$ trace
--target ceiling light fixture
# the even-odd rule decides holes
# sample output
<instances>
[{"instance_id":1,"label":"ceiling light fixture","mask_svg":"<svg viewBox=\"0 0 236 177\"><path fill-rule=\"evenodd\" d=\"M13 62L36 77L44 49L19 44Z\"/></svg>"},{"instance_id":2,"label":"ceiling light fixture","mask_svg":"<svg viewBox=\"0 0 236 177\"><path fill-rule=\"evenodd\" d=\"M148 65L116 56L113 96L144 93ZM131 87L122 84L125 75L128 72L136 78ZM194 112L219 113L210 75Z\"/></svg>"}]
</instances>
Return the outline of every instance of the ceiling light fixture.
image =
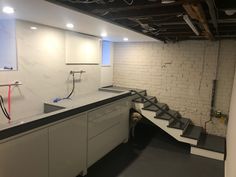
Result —
<instances>
[{"instance_id":1,"label":"ceiling light fixture","mask_svg":"<svg viewBox=\"0 0 236 177\"><path fill-rule=\"evenodd\" d=\"M225 14L229 16L231 16L235 14L236 12L236 10L234 9L230 10L225 10Z\"/></svg>"},{"instance_id":2,"label":"ceiling light fixture","mask_svg":"<svg viewBox=\"0 0 236 177\"><path fill-rule=\"evenodd\" d=\"M107 37L107 33L106 32L102 32L104 33L101 33L102 38L103 37Z\"/></svg>"},{"instance_id":3,"label":"ceiling light fixture","mask_svg":"<svg viewBox=\"0 0 236 177\"><path fill-rule=\"evenodd\" d=\"M122 39L125 41L128 41L128 38L126 37Z\"/></svg>"},{"instance_id":4,"label":"ceiling light fixture","mask_svg":"<svg viewBox=\"0 0 236 177\"><path fill-rule=\"evenodd\" d=\"M68 23L66 26L66 27L71 29L75 27L74 26L72 23Z\"/></svg>"},{"instance_id":5,"label":"ceiling light fixture","mask_svg":"<svg viewBox=\"0 0 236 177\"><path fill-rule=\"evenodd\" d=\"M15 9L9 6L6 6L2 8L2 12L8 14L12 14L16 11L13 10Z\"/></svg>"},{"instance_id":6,"label":"ceiling light fixture","mask_svg":"<svg viewBox=\"0 0 236 177\"><path fill-rule=\"evenodd\" d=\"M200 34L197 29L194 25L190 19L188 15L183 15L183 18L184 20L196 35L199 36Z\"/></svg>"},{"instance_id":7,"label":"ceiling light fixture","mask_svg":"<svg viewBox=\"0 0 236 177\"><path fill-rule=\"evenodd\" d=\"M175 0L161 0L161 3L164 4L168 4L176 2Z\"/></svg>"},{"instance_id":8,"label":"ceiling light fixture","mask_svg":"<svg viewBox=\"0 0 236 177\"><path fill-rule=\"evenodd\" d=\"M29 28L32 30L37 30L37 27L33 26Z\"/></svg>"}]
</instances>

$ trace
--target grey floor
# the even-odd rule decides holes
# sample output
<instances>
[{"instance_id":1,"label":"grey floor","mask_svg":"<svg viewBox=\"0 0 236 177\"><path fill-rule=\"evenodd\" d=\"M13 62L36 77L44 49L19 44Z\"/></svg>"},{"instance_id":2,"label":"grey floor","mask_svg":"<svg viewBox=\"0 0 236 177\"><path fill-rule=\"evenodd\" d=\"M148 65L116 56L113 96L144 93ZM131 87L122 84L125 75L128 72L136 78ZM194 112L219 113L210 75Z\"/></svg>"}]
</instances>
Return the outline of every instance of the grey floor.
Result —
<instances>
[{"instance_id":1,"label":"grey floor","mask_svg":"<svg viewBox=\"0 0 236 177\"><path fill-rule=\"evenodd\" d=\"M135 132L136 136L126 144L121 145L91 167L89 168L87 177L224 177L224 163L220 161L205 158L189 154L190 149L189 145L183 144L176 141L171 137L165 133L161 130L151 125L142 123L138 125Z\"/></svg>"}]
</instances>

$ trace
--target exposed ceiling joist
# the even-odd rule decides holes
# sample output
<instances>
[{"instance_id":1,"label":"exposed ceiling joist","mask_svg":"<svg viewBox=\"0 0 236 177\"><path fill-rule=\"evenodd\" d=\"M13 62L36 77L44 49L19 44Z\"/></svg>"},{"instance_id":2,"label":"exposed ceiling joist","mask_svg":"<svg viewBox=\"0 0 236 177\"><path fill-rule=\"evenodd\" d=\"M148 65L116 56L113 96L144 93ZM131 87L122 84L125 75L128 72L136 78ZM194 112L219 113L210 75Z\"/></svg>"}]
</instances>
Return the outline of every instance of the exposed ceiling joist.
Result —
<instances>
[{"instance_id":1,"label":"exposed ceiling joist","mask_svg":"<svg viewBox=\"0 0 236 177\"><path fill-rule=\"evenodd\" d=\"M218 25L217 21L216 10L214 6L214 2L213 1L215 0L206 0L207 6L208 4L209 11L212 21L213 25L216 30L217 34L219 33L218 30Z\"/></svg>"},{"instance_id":2,"label":"exposed ceiling joist","mask_svg":"<svg viewBox=\"0 0 236 177\"><path fill-rule=\"evenodd\" d=\"M211 31L210 32L209 26L207 21L206 16L203 9L201 4L199 3L189 3L185 2L183 5L183 6L187 13L191 18L196 20L200 22L200 23L204 29L203 35L204 34L205 34L207 38L213 40L214 38Z\"/></svg>"},{"instance_id":3,"label":"exposed ceiling joist","mask_svg":"<svg viewBox=\"0 0 236 177\"><path fill-rule=\"evenodd\" d=\"M142 15L144 14L134 15L125 15L117 17L110 18L113 20L120 20L130 18L134 18L138 19L140 18L155 17L161 17L174 16L178 15L182 12L179 11L177 12L170 12L166 13L154 14L148 14Z\"/></svg>"},{"instance_id":4,"label":"exposed ceiling joist","mask_svg":"<svg viewBox=\"0 0 236 177\"><path fill-rule=\"evenodd\" d=\"M232 7L236 7L233 2L234 0L223 2L223 0L175 0L175 2L167 4L162 3L165 0L134 0L132 4L128 4L124 3L124 0L100 0L96 1L90 0L46 0L80 12L91 15L115 24L132 30L154 38L159 40L168 41L172 40L176 41L192 39L215 39L220 39L229 38L228 35L235 39L236 13L231 15L225 11ZM195 37L193 31L195 31Z\"/></svg>"},{"instance_id":5,"label":"exposed ceiling joist","mask_svg":"<svg viewBox=\"0 0 236 177\"><path fill-rule=\"evenodd\" d=\"M187 24L183 21L181 22L164 22L157 24L160 26L164 26L175 25L177 26L182 25L180 26L185 25L186 27Z\"/></svg>"},{"instance_id":6,"label":"exposed ceiling joist","mask_svg":"<svg viewBox=\"0 0 236 177\"><path fill-rule=\"evenodd\" d=\"M175 6L157 7L151 7L148 9L130 10L124 13L115 13L109 14L106 16L110 18L113 20L117 20L129 18L137 18L154 17L163 17L176 16L183 13L183 8L180 4L179 6Z\"/></svg>"},{"instance_id":7,"label":"exposed ceiling joist","mask_svg":"<svg viewBox=\"0 0 236 177\"><path fill-rule=\"evenodd\" d=\"M180 31L182 32L160 32L159 35L169 35L167 36L172 35L176 36L176 33L179 35L193 35L193 32L191 31Z\"/></svg>"},{"instance_id":8,"label":"exposed ceiling joist","mask_svg":"<svg viewBox=\"0 0 236 177\"><path fill-rule=\"evenodd\" d=\"M217 19L218 23L225 24L229 24L234 23L235 24L236 23L236 19L218 19L218 21Z\"/></svg>"},{"instance_id":9,"label":"exposed ceiling joist","mask_svg":"<svg viewBox=\"0 0 236 177\"><path fill-rule=\"evenodd\" d=\"M127 11L134 10L143 10L153 8L165 7L170 6L177 6L181 4L180 2L174 2L176 3L167 4L157 3L153 4L141 5L136 5L124 7L119 7L105 8L95 9L91 12L97 13L106 12L114 13Z\"/></svg>"}]
</instances>

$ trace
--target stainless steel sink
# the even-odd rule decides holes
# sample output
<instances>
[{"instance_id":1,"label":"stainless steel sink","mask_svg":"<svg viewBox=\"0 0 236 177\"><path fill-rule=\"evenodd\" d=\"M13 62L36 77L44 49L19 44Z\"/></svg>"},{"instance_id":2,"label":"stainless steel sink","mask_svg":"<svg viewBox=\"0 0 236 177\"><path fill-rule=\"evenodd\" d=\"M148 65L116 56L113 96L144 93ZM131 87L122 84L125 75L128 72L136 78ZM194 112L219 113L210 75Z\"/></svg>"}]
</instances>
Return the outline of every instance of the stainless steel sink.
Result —
<instances>
[{"instance_id":1,"label":"stainless steel sink","mask_svg":"<svg viewBox=\"0 0 236 177\"><path fill-rule=\"evenodd\" d=\"M49 113L63 109L65 109L65 107L58 106L49 104L48 103L44 103L44 113Z\"/></svg>"}]
</instances>

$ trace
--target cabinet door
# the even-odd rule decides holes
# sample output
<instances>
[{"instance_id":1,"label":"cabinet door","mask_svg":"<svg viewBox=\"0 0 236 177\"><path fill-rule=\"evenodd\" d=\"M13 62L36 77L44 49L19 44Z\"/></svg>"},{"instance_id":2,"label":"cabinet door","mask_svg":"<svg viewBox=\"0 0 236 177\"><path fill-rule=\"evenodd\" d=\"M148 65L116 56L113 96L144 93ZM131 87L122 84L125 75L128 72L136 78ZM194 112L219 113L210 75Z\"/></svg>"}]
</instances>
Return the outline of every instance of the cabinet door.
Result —
<instances>
[{"instance_id":1,"label":"cabinet door","mask_svg":"<svg viewBox=\"0 0 236 177\"><path fill-rule=\"evenodd\" d=\"M0 176L3 177L48 177L48 129L44 129L16 138L4 143L0 143Z\"/></svg>"},{"instance_id":2,"label":"cabinet door","mask_svg":"<svg viewBox=\"0 0 236 177\"><path fill-rule=\"evenodd\" d=\"M117 103L111 104L110 104L92 111L88 113L88 138L91 139L105 131L120 122L121 117L120 119L121 108L122 102Z\"/></svg>"},{"instance_id":3,"label":"cabinet door","mask_svg":"<svg viewBox=\"0 0 236 177\"><path fill-rule=\"evenodd\" d=\"M123 142L128 141L129 123L129 104L127 100L121 100L123 101L118 101L111 104L90 112L88 115L88 124L89 122L88 129L88 167L89 167L117 146Z\"/></svg>"},{"instance_id":4,"label":"cabinet door","mask_svg":"<svg viewBox=\"0 0 236 177\"><path fill-rule=\"evenodd\" d=\"M86 142L87 136L87 118L86 114L81 114L74 117L73 118L57 124L49 128L49 161L50 165L49 174L50 177L75 177L83 171L85 174L86 166L86 156L87 140Z\"/></svg>"},{"instance_id":5,"label":"cabinet door","mask_svg":"<svg viewBox=\"0 0 236 177\"><path fill-rule=\"evenodd\" d=\"M66 60L66 64L96 64L100 63L101 57L101 43L99 38L93 37L86 35L80 34L75 32L67 31L65 35L65 42Z\"/></svg>"}]
</instances>

